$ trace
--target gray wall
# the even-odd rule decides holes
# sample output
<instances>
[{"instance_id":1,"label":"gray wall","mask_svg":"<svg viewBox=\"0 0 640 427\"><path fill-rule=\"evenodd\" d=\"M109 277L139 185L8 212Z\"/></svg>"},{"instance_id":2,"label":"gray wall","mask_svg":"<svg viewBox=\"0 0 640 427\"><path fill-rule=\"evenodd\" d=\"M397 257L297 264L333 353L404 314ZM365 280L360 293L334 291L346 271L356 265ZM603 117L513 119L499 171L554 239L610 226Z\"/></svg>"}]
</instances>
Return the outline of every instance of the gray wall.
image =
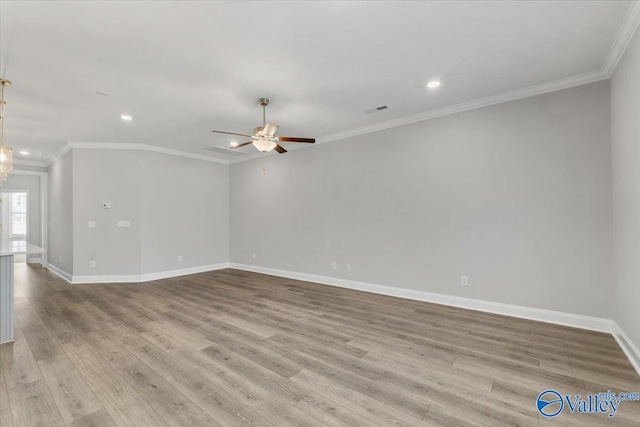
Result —
<instances>
[{"instance_id":1,"label":"gray wall","mask_svg":"<svg viewBox=\"0 0 640 427\"><path fill-rule=\"evenodd\" d=\"M141 207L142 227L141 231L142 273L147 273L201 266L229 261L229 179L228 166L214 163L150 152L145 152L145 159L141 169L142 178ZM183 257L182 263L177 260L179 255Z\"/></svg>"},{"instance_id":2,"label":"gray wall","mask_svg":"<svg viewBox=\"0 0 640 427\"><path fill-rule=\"evenodd\" d=\"M69 274L74 274L73 267L73 154L70 150L49 166L48 171L48 189L49 193L48 200L49 233L48 242L48 262Z\"/></svg>"},{"instance_id":3,"label":"gray wall","mask_svg":"<svg viewBox=\"0 0 640 427\"><path fill-rule=\"evenodd\" d=\"M144 160L144 151L129 150L73 149L73 166L74 186L73 190L74 212L74 275L139 275L141 270L141 166ZM130 220L131 228L117 228L118 220ZM88 220L96 221L96 228L88 228ZM112 209L102 209L103 202L111 203ZM96 260L96 268L91 268L89 263Z\"/></svg>"},{"instance_id":4,"label":"gray wall","mask_svg":"<svg viewBox=\"0 0 640 427\"><path fill-rule=\"evenodd\" d=\"M614 318L630 338L636 346L640 348L640 133L640 30L635 35L611 80L611 112L612 120L613 176L615 223L614 237L616 256L616 287L615 291L616 299L615 314Z\"/></svg>"},{"instance_id":5,"label":"gray wall","mask_svg":"<svg viewBox=\"0 0 640 427\"><path fill-rule=\"evenodd\" d=\"M338 141L232 165L230 175L231 261L291 271L345 278L358 281L609 318L613 315L612 197L610 135L609 82L605 81ZM460 286L460 275L469 275L469 287ZM338 262L338 270L331 270L331 261Z\"/></svg>"},{"instance_id":6,"label":"gray wall","mask_svg":"<svg viewBox=\"0 0 640 427\"><path fill-rule=\"evenodd\" d=\"M73 163L64 163L65 172L73 171L73 201L67 201L67 206L73 205L73 275L78 276L136 275L211 265L228 261L229 239L229 181L227 165L145 151L127 150L73 149ZM61 163L67 155L50 167L51 199L59 201L60 181L54 182L54 177L60 175ZM130 228L117 228L118 221L130 221ZM57 236L50 244L52 248L60 243ZM96 228L88 228L88 221L96 221ZM104 202L111 203L111 209L103 209ZM91 260L96 262L95 269L90 266ZM178 262L178 255L183 256L183 262ZM57 257L51 260L56 265Z\"/></svg>"}]
</instances>

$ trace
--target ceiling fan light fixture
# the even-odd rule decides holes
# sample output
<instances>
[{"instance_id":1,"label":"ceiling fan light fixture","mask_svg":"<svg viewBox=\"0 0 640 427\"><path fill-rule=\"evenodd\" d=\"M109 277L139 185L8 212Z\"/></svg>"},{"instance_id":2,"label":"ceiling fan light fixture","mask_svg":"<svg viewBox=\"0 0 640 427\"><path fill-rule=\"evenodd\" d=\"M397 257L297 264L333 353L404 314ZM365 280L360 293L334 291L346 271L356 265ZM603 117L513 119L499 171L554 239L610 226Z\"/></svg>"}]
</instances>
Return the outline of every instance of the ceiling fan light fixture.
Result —
<instances>
[{"instance_id":1,"label":"ceiling fan light fixture","mask_svg":"<svg viewBox=\"0 0 640 427\"><path fill-rule=\"evenodd\" d=\"M259 151L264 152L268 152L272 150L276 147L276 143L265 138L258 138L260 139L254 141L253 144Z\"/></svg>"},{"instance_id":2,"label":"ceiling fan light fixture","mask_svg":"<svg viewBox=\"0 0 640 427\"><path fill-rule=\"evenodd\" d=\"M280 154L286 153L288 151L279 144L279 142L296 143L315 143L315 138L286 137L280 136L275 138L275 134L280 127L275 124L266 122L266 107L269 103L269 99L261 97L258 101L263 110L263 124L255 128L253 135L241 133L214 130L211 132L229 135L248 137L249 141L239 144L235 142L229 143L229 149L234 149L242 147L246 145L252 144L260 151L265 153L274 150Z\"/></svg>"}]
</instances>

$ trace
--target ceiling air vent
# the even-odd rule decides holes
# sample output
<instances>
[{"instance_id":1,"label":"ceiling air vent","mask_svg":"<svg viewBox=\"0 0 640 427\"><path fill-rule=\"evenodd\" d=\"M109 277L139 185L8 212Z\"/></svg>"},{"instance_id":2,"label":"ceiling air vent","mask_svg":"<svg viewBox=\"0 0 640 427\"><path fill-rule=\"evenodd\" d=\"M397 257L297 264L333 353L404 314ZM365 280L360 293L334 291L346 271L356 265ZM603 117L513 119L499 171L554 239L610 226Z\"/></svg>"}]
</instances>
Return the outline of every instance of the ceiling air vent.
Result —
<instances>
[{"instance_id":1,"label":"ceiling air vent","mask_svg":"<svg viewBox=\"0 0 640 427\"><path fill-rule=\"evenodd\" d=\"M384 106L381 106L367 110L364 112L368 114L373 113L380 111L385 110L389 108L387 105L382 105Z\"/></svg>"}]
</instances>

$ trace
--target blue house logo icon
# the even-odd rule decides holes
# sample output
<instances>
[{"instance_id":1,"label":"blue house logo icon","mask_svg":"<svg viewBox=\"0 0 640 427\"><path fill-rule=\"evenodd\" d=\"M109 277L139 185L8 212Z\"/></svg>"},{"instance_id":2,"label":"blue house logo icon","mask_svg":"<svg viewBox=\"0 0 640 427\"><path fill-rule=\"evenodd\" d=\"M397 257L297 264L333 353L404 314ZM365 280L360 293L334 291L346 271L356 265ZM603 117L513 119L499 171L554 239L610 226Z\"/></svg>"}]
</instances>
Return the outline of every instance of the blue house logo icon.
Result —
<instances>
[{"instance_id":1,"label":"blue house logo icon","mask_svg":"<svg viewBox=\"0 0 640 427\"><path fill-rule=\"evenodd\" d=\"M560 414L564 407L564 402L562 397L557 391L553 390L548 390L541 392L537 399L537 408L539 413L544 416L548 418L552 418Z\"/></svg>"}]
</instances>

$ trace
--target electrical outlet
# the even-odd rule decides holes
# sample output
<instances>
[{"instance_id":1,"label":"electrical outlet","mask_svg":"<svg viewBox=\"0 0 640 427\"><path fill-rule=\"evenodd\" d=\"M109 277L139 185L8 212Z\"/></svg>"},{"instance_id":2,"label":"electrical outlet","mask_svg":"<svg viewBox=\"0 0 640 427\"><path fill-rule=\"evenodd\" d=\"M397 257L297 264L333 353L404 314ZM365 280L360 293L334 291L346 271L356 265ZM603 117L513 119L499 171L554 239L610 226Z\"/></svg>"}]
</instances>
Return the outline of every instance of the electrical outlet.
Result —
<instances>
[{"instance_id":1,"label":"electrical outlet","mask_svg":"<svg viewBox=\"0 0 640 427\"><path fill-rule=\"evenodd\" d=\"M62 262L63 261L63 257L61 255L59 258L59 262Z\"/></svg>"},{"instance_id":2,"label":"electrical outlet","mask_svg":"<svg viewBox=\"0 0 640 427\"><path fill-rule=\"evenodd\" d=\"M350 264L346 264L345 268L346 268L347 271L351 271L351 267Z\"/></svg>"},{"instance_id":3,"label":"electrical outlet","mask_svg":"<svg viewBox=\"0 0 640 427\"><path fill-rule=\"evenodd\" d=\"M182 262L183 261L183 257L182 256L178 256L178 262Z\"/></svg>"},{"instance_id":4,"label":"electrical outlet","mask_svg":"<svg viewBox=\"0 0 640 427\"><path fill-rule=\"evenodd\" d=\"M96 228L96 221L90 220L92 221L88 221L88 228Z\"/></svg>"},{"instance_id":5,"label":"electrical outlet","mask_svg":"<svg viewBox=\"0 0 640 427\"><path fill-rule=\"evenodd\" d=\"M252 256L255 261L256 258L256 253L253 253Z\"/></svg>"},{"instance_id":6,"label":"electrical outlet","mask_svg":"<svg viewBox=\"0 0 640 427\"><path fill-rule=\"evenodd\" d=\"M96 268L96 261L92 260L91 262L90 260L90 267L92 268Z\"/></svg>"},{"instance_id":7,"label":"electrical outlet","mask_svg":"<svg viewBox=\"0 0 640 427\"><path fill-rule=\"evenodd\" d=\"M337 264L334 260L332 263L331 261L331 268L335 270L336 268L337 270Z\"/></svg>"},{"instance_id":8,"label":"electrical outlet","mask_svg":"<svg viewBox=\"0 0 640 427\"><path fill-rule=\"evenodd\" d=\"M461 278L461 285L464 286L468 286L468 276L464 275L462 275Z\"/></svg>"}]
</instances>

